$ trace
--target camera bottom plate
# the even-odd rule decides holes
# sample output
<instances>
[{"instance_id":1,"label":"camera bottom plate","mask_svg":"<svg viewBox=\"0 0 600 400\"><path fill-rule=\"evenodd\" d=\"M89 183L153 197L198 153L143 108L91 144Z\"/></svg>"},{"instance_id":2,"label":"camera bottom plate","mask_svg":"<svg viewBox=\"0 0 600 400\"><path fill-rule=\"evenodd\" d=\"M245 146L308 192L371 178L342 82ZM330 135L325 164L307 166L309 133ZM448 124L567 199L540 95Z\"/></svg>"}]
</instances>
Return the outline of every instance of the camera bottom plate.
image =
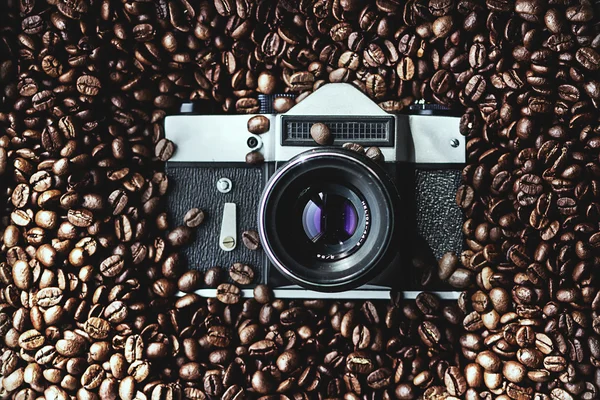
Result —
<instances>
[{"instance_id":1,"label":"camera bottom plate","mask_svg":"<svg viewBox=\"0 0 600 400\"><path fill-rule=\"evenodd\" d=\"M277 288L273 289L274 297L279 298L316 299L356 299L385 300L390 299L390 292L389 288L377 287L367 285L358 289L334 293L313 291L304 289L299 286L290 286ZM436 295L442 300L455 300L459 298L461 292L455 291L427 291ZM216 289L200 289L194 292L203 297L216 297ZM403 291L403 298L411 300L416 298L421 291ZM241 293L244 298L253 298L253 289L249 288L241 289ZM180 297L186 293L179 292Z\"/></svg>"}]
</instances>

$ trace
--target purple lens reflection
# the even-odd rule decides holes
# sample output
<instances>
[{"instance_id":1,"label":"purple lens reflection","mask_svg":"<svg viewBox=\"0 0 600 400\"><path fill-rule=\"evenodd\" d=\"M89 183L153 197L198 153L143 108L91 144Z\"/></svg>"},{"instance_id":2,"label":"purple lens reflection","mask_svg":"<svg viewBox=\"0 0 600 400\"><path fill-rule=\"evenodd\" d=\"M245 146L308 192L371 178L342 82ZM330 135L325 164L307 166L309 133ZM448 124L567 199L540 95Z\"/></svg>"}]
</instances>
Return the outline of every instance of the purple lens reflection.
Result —
<instances>
[{"instance_id":1,"label":"purple lens reflection","mask_svg":"<svg viewBox=\"0 0 600 400\"><path fill-rule=\"evenodd\" d=\"M358 223L358 217L356 211L352 205L346 200L344 216L345 223L344 227L345 231L349 237L353 235L356 230Z\"/></svg>"},{"instance_id":2,"label":"purple lens reflection","mask_svg":"<svg viewBox=\"0 0 600 400\"><path fill-rule=\"evenodd\" d=\"M319 193L318 198L309 201L304 208L302 218L302 223L305 233L312 242L322 241L328 244L340 244L349 239L356 231L358 224L358 215L356 210L349 200L339 195Z\"/></svg>"}]
</instances>

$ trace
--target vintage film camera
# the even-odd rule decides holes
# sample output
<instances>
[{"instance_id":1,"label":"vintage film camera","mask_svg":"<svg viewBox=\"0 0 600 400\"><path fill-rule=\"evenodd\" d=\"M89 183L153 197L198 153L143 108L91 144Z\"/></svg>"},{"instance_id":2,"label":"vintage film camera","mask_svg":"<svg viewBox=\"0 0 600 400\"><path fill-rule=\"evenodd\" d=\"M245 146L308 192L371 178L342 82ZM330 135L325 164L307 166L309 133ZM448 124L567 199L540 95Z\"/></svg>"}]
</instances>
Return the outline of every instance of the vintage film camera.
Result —
<instances>
[{"instance_id":1,"label":"vintage film camera","mask_svg":"<svg viewBox=\"0 0 600 400\"><path fill-rule=\"evenodd\" d=\"M456 190L460 182L460 169L465 162L464 138L459 134L459 119L434 106L416 105L406 114L388 114L352 85L341 83L326 84L284 114L268 114L272 96L261 96L261 109L269 121L268 132L258 135L250 133L247 124L252 115L197 115L190 104L184 104L179 115L168 116L165 121L165 136L176 144L178 150L167 164L167 172L172 186L169 201L171 221L181 221L188 208L201 207L207 214L205 222L198 228L194 242L185 250L190 268L206 269L215 266L227 268L236 261L251 265L256 273L255 284L268 283L279 297L316 298L387 298L391 288L403 291L408 299L422 289L420 274L413 261L416 257L433 263L447 251L461 252L463 245L462 228L463 216L455 201ZM378 163L359 153L341 148L347 142L379 147L386 161ZM317 122L326 124L333 139L330 146L320 146L310 136L310 127ZM261 249L252 252L241 243L241 232L254 228L260 233ZM260 151L266 161L259 166L245 164L245 157L249 151ZM439 291L442 299L458 296L441 282L425 289ZM200 295L214 295L214 289L201 289ZM252 287L247 287L243 294L252 296Z\"/></svg>"}]
</instances>

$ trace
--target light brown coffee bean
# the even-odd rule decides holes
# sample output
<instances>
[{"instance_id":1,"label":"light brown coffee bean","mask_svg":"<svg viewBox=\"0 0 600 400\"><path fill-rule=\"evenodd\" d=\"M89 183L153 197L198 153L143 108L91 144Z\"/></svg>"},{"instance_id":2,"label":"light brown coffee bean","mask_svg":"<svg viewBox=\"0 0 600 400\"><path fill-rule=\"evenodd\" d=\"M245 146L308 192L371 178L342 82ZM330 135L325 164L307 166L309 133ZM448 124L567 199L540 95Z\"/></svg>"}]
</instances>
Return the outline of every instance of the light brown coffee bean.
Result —
<instances>
[{"instance_id":1,"label":"light brown coffee bean","mask_svg":"<svg viewBox=\"0 0 600 400\"><path fill-rule=\"evenodd\" d=\"M201 225L204 220L205 216L203 211L197 208L193 208L189 210L188 211L184 217L184 223L187 227L191 228L195 228Z\"/></svg>"},{"instance_id":2,"label":"light brown coffee bean","mask_svg":"<svg viewBox=\"0 0 600 400\"><path fill-rule=\"evenodd\" d=\"M107 321L101 318L93 317L87 320L84 325L84 329L87 334L93 339L102 340L107 338L111 330L110 325Z\"/></svg>"},{"instance_id":3,"label":"light brown coffee bean","mask_svg":"<svg viewBox=\"0 0 600 400\"><path fill-rule=\"evenodd\" d=\"M217 299L223 303L228 304L235 304L239 302L240 298L240 290L237 286L227 283L223 283L218 286L216 295Z\"/></svg>"},{"instance_id":4,"label":"light brown coffee bean","mask_svg":"<svg viewBox=\"0 0 600 400\"><path fill-rule=\"evenodd\" d=\"M18 342L20 347L27 351L36 350L42 347L45 343L45 339L44 335L35 329L32 329L22 333L19 337Z\"/></svg>"},{"instance_id":5,"label":"light brown coffee bean","mask_svg":"<svg viewBox=\"0 0 600 400\"><path fill-rule=\"evenodd\" d=\"M255 251L259 249L260 247L260 240L258 232L254 230L247 230L242 233L242 241L246 248L250 250Z\"/></svg>"},{"instance_id":6,"label":"light brown coffee bean","mask_svg":"<svg viewBox=\"0 0 600 400\"><path fill-rule=\"evenodd\" d=\"M317 144L324 145L329 144L332 138L329 127L323 123L314 123L310 129L310 134L313 139Z\"/></svg>"}]
</instances>

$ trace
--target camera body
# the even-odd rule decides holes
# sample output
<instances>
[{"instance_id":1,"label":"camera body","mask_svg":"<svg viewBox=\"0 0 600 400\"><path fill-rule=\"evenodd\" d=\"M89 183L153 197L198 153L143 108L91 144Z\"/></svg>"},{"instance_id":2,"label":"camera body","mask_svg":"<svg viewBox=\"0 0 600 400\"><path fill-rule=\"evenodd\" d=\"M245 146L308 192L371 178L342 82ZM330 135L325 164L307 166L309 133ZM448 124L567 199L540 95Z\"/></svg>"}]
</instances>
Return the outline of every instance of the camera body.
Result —
<instances>
[{"instance_id":1,"label":"camera body","mask_svg":"<svg viewBox=\"0 0 600 400\"><path fill-rule=\"evenodd\" d=\"M254 115L194 115L190 105L183 105L180 115L168 116L165 121L165 136L176 144L178 150L167 164L167 173L172 184L168 205L172 220L181 221L187 209L198 207L206 211L205 221L198 229L193 243L185 251L189 267L204 270L214 266L228 267L237 261L252 266L255 271L255 283L268 283L279 297L386 298L390 289L403 290L407 298L422 289L420 271L412 266L415 258L433 263L448 251L462 252L462 214L455 201L455 194L460 181L460 170L465 161L464 139L459 135L459 118L420 106L408 114L388 114L351 84L326 84L284 114L268 114L271 99L264 99L261 110L269 122L264 133L258 135L248 132L248 121ZM358 153L340 149L347 142L379 147L385 161L378 164ZM311 138L310 129L314 123L324 123L329 128L332 139L328 146L320 146ZM262 247L253 251L242 245L241 233L246 230L259 230ZM248 165L245 161L247 153L260 152L266 161L260 165ZM451 298L457 295L440 282L426 288L441 291L441 297ZM244 294L251 294L251 287L244 288ZM208 289L200 293L210 295Z\"/></svg>"}]
</instances>

